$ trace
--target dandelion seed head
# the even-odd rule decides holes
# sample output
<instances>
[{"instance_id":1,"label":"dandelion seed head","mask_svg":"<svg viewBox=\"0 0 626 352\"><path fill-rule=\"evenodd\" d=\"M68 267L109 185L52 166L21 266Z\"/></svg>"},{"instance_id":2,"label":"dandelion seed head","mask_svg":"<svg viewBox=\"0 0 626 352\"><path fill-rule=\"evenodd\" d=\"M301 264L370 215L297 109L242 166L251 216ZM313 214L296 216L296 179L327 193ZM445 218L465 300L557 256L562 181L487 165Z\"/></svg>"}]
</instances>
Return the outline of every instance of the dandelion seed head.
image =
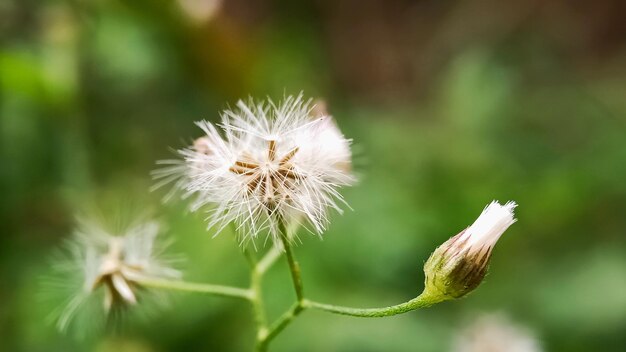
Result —
<instances>
[{"instance_id":1,"label":"dandelion seed head","mask_svg":"<svg viewBox=\"0 0 626 352\"><path fill-rule=\"evenodd\" d=\"M266 232L275 240L279 234L278 221L283 220L289 225L295 222L301 223L315 233L322 234L328 223L328 208L340 211L344 201L338 189L354 183L355 179L351 172L350 141L345 138L329 115L301 96L287 97L279 105L270 100L266 102L239 101L234 109L223 111L220 124L215 125L206 121L196 123L206 135L197 139L191 146L178 151L183 160L161 162L165 167L154 172L158 187L173 182L175 190L181 191L183 198L194 197L191 206L192 212L209 205L209 228L216 228L218 234L230 222L234 222L243 242L257 238L260 233Z\"/></svg>"},{"instance_id":2,"label":"dandelion seed head","mask_svg":"<svg viewBox=\"0 0 626 352\"><path fill-rule=\"evenodd\" d=\"M141 302L148 296L157 304L165 303L159 293L140 290L141 286L137 281L147 278L180 278L181 273L173 267L178 258L165 256L165 251L170 243L159 240L159 223L152 221L138 223L119 234L111 234L95 223L81 219L79 226L72 239L67 242L65 248L56 255L53 267L54 274L46 280L46 292L56 296L63 295L63 302L52 315L60 331L67 331L75 319L81 321L75 325L84 323L103 326L104 322L97 322L99 314L103 319L114 318L127 308ZM78 330L82 329L87 330L90 326L79 326Z\"/></svg>"}]
</instances>

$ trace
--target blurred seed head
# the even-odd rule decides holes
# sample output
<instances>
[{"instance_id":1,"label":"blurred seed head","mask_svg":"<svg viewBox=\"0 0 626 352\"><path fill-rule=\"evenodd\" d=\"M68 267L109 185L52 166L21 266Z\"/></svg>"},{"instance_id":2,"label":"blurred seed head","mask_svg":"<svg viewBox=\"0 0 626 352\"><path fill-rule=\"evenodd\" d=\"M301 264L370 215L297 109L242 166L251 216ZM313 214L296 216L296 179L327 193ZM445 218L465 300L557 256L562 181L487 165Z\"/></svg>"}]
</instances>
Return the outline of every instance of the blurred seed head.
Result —
<instances>
[{"instance_id":1,"label":"blurred seed head","mask_svg":"<svg viewBox=\"0 0 626 352\"><path fill-rule=\"evenodd\" d=\"M425 282L425 292L441 301L462 297L478 287L485 277L493 248L500 237L508 227L516 221L513 211L516 206L516 202L508 202L503 206L496 201L492 201L483 211L476 221L469 227L447 241L435 250L425 264L424 269L426 275Z\"/></svg>"},{"instance_id":2,"label":"blurred seed head","mask_svg":"<svg viewBox=\"0 0 626 352\"><path fill-rule=\"evenodd\" d=\"M223 111L220 125L203 121L196 123L206 134L195 140L192 146L178 151L183 160L161 161L165 167L154 172L154 177L159 181L155 187L170 183L174 183L174 190L181 190L184 198L194 196L192 212L211 204L209 228L216 227L218 233L231 222L235 223L242 242L259 237L259 233L266 231L275 241L279 236L278 221L284 220L290 228L295 223L305 226L310 225L309 232L321 234L328 224L328 207L341 212L340 204L344 202L339 189L354 183L355 179L351 172L351 160L350 141L345 138L324 108L318 108L309 100L305 102L300 94L296 97L286 97L279 105L270 100L264 102L238 101L236 109Z\"/></svg>"},{"instance_id":3,"label":"blurred seed head","mask_svg":"<svg viewBox=\"0 0 626 352\"><path fill-rule=\"evenodd\" d=\"M453 343L452 352L542 352L541 345L532 332L526 328L513 323L507 316L501 313L492 313L490 314L484 314L477 317L463 328L457 335Z\"/></svg>"},{"instance_id":4,"label":"blurred seed head","mask_svg":"<svg viewBox=\"0 0 626 352\"><path fill-rule=\"evenodd\" d=\"M172 267L177 259L165 256L165 250L170 244L159 240L159 225L154 220L136 223L120 233L110 233L100 225L86 220L81 220L78 228L73 237L57 257L53 267L54 275L46 280L48 292L55 295L60 290L65 294L64 304L52 314L60 331L66 331L74 318L84 309L88 312L102 311L105 315L121 311L127 307L141 302L143 297L151 293L138 282L143 278L180 278L181 273ZM99 311L91 304L95 301L99 301Z\"/></svg>"}]
</instances>

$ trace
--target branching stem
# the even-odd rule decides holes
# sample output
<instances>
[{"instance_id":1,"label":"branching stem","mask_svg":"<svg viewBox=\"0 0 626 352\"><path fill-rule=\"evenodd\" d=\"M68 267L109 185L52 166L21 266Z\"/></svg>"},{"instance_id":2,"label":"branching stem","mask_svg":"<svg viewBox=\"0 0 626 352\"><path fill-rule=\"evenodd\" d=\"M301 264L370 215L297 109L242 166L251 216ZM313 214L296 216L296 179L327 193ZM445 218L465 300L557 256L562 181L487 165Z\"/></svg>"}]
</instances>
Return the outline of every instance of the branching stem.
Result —
<instances>
[{"instance_id":1,"label":"branching stem","mask_svg":"<svg viewBox=\"0 0 626 352\"><path fill-rule=\"evenodd\" d=\"M133 280L143 287L157 288L170 290L192 292L201 293L218 296L240 298L248 300L251 300L253 296L251 290L228 286L188 282L172 280L145 278L137 278Z\"/></svg>"},{"instance_id":2,"label":"branching stem","mask_svg":"<svg viewBox=\"0 0 626 352\"><path fill-rule=\"evenodd\" d=\"M286 256L291 275L297 301L271 325L267 331L267 333L262 339L257 338L257 351L266 351L270 342L287 326L291 323L291 321L301 313L305 308L304 304L305 300L300 268L299 264L295 258L288 235L285 224L282 218L278 219L279 234Z\"/></svg>"},{"instance_id":3,"label":"branching stem","mask_svg":"<svg viewBox=\"0 0 626 352\"><path fill-rule=\"evenodd\" d=\"M279 234L289 268L294 288L296 300L291 307L272 323L268 324L262 293L262 280L264 275L283 252L279 247L273 245L259 261L253 253L246 251L244 253L251 268L250 281L250 289L245 289L227 286L155 279L145 278L140 278L135 281L142 286L182 291L204 293L219 296L242 298L250 301L254 314L256 326L256 351L261 352L267 351L271 341L277 336L299 315L306 309L315 309L337 314L358 317L386 317L405 313L414 310L430 306L441 301L441 297L431 295L426 292L415 298L403 303L391 306L378 308L357 308L333 305L313 301L305 298L300 268L293 252L285 224L282 219L278 220Z\"/></svg>"}]
</instances>

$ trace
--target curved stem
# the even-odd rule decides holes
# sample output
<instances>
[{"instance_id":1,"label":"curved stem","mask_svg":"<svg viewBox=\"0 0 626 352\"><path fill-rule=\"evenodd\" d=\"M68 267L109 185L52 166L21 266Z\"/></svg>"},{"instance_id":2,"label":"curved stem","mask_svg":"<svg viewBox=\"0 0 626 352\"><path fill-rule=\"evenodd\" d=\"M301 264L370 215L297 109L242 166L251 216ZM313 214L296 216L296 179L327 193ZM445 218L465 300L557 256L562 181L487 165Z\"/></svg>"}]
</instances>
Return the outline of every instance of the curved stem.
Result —
<instances>
[{"instance_id":1,"label":"curved stem","mask_svg":"<svg viewBox=\"0 0 626 352\"><path fill-rule=\"evenodd\" d=\"M436 298L427 294L423 293L415 298L406 302L396 305L378 308L357 308L332 305L306 300L303 303L305 308L310 308L317 309L336 314L358 317L386 317L405 313L420 308L428 307L441 301L441 299Z\"/></svg>"},{"instance_id":2,"label":"curved stem","mask_svg":"<svg viewBox=\"0 0 626 352\"><path fill-rule=\"evenodd\" d=\"M286 255L292 279L298 303L302 304L304 297L303 283L302 282L300 267L295 257L290 244L288 236L286 227L283 219L279 219L278 223L281 241L283 245Z\"/></svg>"},{"instance_id":3,"label":"curved stem","mask_svg":"<svg viewBox=\"0 0 626 352\"><path fill-rule=\"evenodd\" d=\"M259 312L262 308L262 299L260 295L260 281L263 274L282 253L274 246L258 263L253 266L251 291L253 292L253 299L251 299L257 319L257 329L256 350L260 352L267 351L270 342L288 326L301 312L309 308L317 309L337 314L359 317L382 317L391 316L430 306L443 300L441 296L437 296L424 292L417 297L406 302L393 306L378 308L354 308L320 303L305 299L300 267L294 255L283 219L279 218L278 222L279 234L286 256L297 300L294 304L273 323L267 328L264 311Z\"/></svg>"},{"instance_id":4,"label":"curved stem","mask_svg":"<svg viewBox=\"0 0 626 352\"><path fill-rule=\"evenodd\" d=\"M254 297L251 290L228 286L199 283L194 283L181 281L149 278L137 278L132 281L144 287L148 287L164 289L200 293L228 297L240 298L250 300Z\"/></svg>"}]
</instances>

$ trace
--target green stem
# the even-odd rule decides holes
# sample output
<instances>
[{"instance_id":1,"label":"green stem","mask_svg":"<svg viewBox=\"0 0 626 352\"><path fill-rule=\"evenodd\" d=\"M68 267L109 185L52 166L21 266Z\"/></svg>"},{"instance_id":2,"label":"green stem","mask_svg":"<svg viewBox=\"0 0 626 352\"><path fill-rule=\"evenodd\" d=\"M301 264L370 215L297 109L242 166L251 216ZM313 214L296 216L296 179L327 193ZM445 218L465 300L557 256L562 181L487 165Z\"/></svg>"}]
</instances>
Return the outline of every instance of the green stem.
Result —
<instances>
[{"instance_id":1,"label":"green stem","mask_svg":"<svg viewBox=\"0 0 626 352\"><path fill-rule=\"evenodd\" d=\"M275 262L281 255L282 251L274 244L271 249L268 250L261 260L258 261L256 269L260 274L264 274Z\"/></svg>"},{"instance_id":2,"label":"green stem","mask_svg":"<svg viewBox=\"0 0 626 352\"><path fill-rule=\"evenodd\" d=\"M386 317L405 313L414 310L431 306L434 304L441 302L441 300L430 295L423 293L421 295L409 301L397 305L378 308L356 308L332 305L306 300L303 303L305 308L310 308L317 309L336 314L358 317Z\"/></svg>"},{"instance_id":3,"label":"green stem","mask_svg":"<svg viewBox=\"0 0 626 352\"><path fill-rule=\"evenodd\" d=\"M251 301L255 319L257 333L256 338L257 343L256 348L259 351L265 351L267 348L266 339L269 333L268 326L262 293L262 279L265 272L266 272L282 253L277 247L273 246L270 250L268 250L261 260L257 261L255 257L248 251L243 252L245 253L251 266L251 285L250 289L253 293L253 297Z\"/></svg>"},{"instance_id":4,"label":"green stem","mask_svg":"<svg viewBox=\"0 0 626 352\"><path fill-rule=\"evenodd\" d=\"M274 339L284 328L290 324L292 320L296 318L305 308L301 303L297 302L292 305L293 306L289 309L270 326L266 336L262 339L258 341L257 350L260 351L266 351L270 341Z\"/></svg>"},{"instance_id":5,"label":"green stem","mask_svg":"<svg viewBox=\"0 0 626 352\"><path fill-rule=\"evenodd\" d=\"M257 341L264 339L268 332L267 329L267 321L265 309L263 300L262 295L262 274L258 271L257 267L254 267L251 272L251 285L250 289L252 293L251 303L254 314L257 330Z\"/></svg>"},{"instance_id":6,"label":"green stem","mask_svg":"<svg viewBox=\"0 0 626 352\"><path fill-rule=\"evenodd\" d=\"M271 341L290 324L292 320L296 317L305 309L304 304L304 293L299 264L296 260L290 244L286 227L282 218L278 218L279 235L284 248L296 295L297 301L280 317L267 329L265 335L257 335L257 342L256 349L261 352L266 351ZM268 253L259 263L259 267L264 271L280 256L280 251L274 247Z\"/></svg>"},{"instance_id":7,"label":"green stem","mask_svg":"<svg viewBox=\"0 0 626 352\"><path fill-rule=\"evenodd\" d=\"M288 236L286 227L283 219L278 219L279 235L284 248L288 263L294 287L298 303L298 304L302 304L304 300L304 293L302 280L301 275L300 266L296 260L290 244Z\"/></svg>"},{"instance_id":8,"label":"green stem","mask_svg":"<svg viewBox=\"0 0 626 352\"><path fill-rule=\"evenodd\" d=\"M170 280L146 278L138 278L133 280L143 287L147 287L181 291L200 293L228 297L240 298L248 300L252 299L253 295L251 290L228 286L198 283Z\"/></svg>"}]
</instances>

